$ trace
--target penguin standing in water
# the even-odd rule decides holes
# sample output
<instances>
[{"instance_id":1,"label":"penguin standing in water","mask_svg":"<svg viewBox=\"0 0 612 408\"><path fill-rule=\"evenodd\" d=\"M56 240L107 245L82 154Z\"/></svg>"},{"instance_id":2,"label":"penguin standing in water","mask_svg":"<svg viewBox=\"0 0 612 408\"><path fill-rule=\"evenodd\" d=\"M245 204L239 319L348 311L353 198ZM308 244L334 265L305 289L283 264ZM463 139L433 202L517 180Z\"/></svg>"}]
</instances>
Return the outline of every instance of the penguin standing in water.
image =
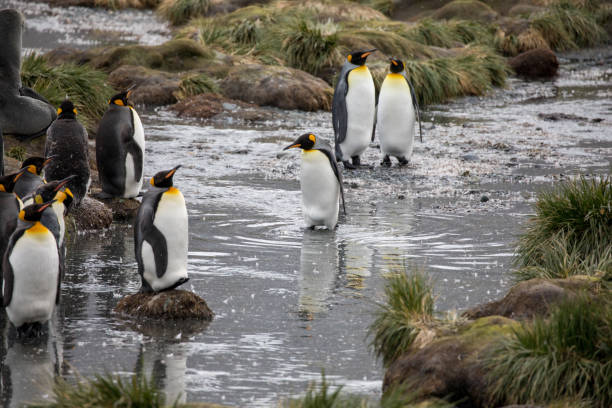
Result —
<instances>
[{"instance_id":1,"label":"penguin standing in water","mask_svg":"<svg viewBox=\"0 0 612 408\"><path fill-rule=\"evenodd\" d=\"M45 157L53 156L54 160L45 168L45 181L62 180L69 176L74 176L68 183L69 188L74 196L74 205L78 207L85 196L91 182L88 153L88 138L86 129L76 119L77 111L72 102L66 98L58 109L58 117L47 130Z\"/></svg>"},{"instance_id":2,"label":"penguin standing in water","mask_svg":"<svg viewBox=\"0 0 612 408\"><path fill-rule=\"evenodd\" d=\"M341 172L338 167L333 151L328 143L318 138L313 133L306 133L297 138L292 144L283 149L287 150L293 148L302 148L302 156L300 183L302 195L303 213L307 228L313 229L317 226L325 226L330 230L334 229L337 224L339 209L339 203L341 198L344 211L346 214Z\"/></svg>"},{"instance_id":3,"label":"penguin standing in water","mask_svg":"<svg viewBox=\"0 0 612 408\"><path fill-rule=\"evenodd\" d=\"M48 202L43 204L35 204L25 207L19 214L19 218L22 222L12 234L3 259L3 304L9 318L20 334L40 333L42 327L51 317L56 304L59 300L60 278L59 254L54 232L40 219L43 213L52 203Z\"/></svg>"},{"instance_id":4,"label":"penguin standing in water","mask_svg":"<svg viewBox=\"0 0 612 408\"><path fill-rule=\"evenodd\" d=\"M131 90L118 94L112 97L107 110L100 122L96 139L96 159L103 197L117 197L132 198L138 196L142 184L145 143L143 126L137 113L128 100Z\"/></svg>"},{"instance_id":5,"label":"penguin standing in water","mask_svg":"<svg viewBox=\"0 0 612 408\"><path fill-rule=\"evenodd\" d=\"M374 129L375 111L375 88L372 76L368 68L365 64L368 56L376 50L371 50L355 52L347 56L347 61L343 66L338 78L333 97L332 108L332 119L335 136L335 151L337 159L343 162L345 168L353 169L360 164L360 156L368 146L372 138ZM348 161L352 158L352 164Z\"/></svg>"},{"instance_id":6,"label":"penguin standing in water","mask_svg":"<svg viewBox=\"0 0 612 408\"><path fill-rule=\"evenodd\" d=\"M188 281L187 270L188 228L188 217L184 198L181 192L173 186L173 176L180 165L170 170L158 172L150 181L151 187L144 195L137 213L134 231L135 254L142 283L141 292L157 292L173 289Z\"/></svg>"},{"instance_id":7,"label":"penguin standing in water","mask_svg":"<svg viewBox=\"0 0 612 408\"><path fill-rule=\"evenodd\" d=\"M406 76L404 64L401 60L391 58L390 63L390 72L385 78L381 86L378 103L376 131L380 139L380 145L384 158L381 164L387 167L391 165L390 155L396 157L400 166L407 165L412 154L415 131L415 119L418 119L420 135L422 140L421 126L419 109L414 90Z\"/></svg>"},{"instance_id":8,"label":"penguin standing in water","mask_svg":"<svg viewBox=\"0 0 612 408\"><path fill-rule=\"evenodd\" d=\"M50 157L46 158L40 157L30 157L22 162L21 168L26 170L18 175L14 188L14 192L22 199L27 195L34 191L40 185L44 184L44 181L41 175L45 166L51 162L52 158Z\"/></svg>"}]
</instances>

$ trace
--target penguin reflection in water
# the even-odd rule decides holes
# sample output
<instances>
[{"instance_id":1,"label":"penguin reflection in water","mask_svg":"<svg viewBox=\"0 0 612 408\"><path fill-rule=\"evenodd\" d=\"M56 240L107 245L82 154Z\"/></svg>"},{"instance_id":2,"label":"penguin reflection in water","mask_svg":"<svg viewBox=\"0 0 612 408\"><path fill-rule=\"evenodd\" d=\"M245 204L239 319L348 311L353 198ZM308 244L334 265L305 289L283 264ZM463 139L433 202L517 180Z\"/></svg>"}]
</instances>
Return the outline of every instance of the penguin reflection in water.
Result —
<instances>
[{"instance_id":1,"label":"penguin reflection in water","mask_svg":"<svg viewBox=\"0 0 612 408\"><path fill-rule=\"evenodd\" d=\"M184 198L181 192L173 186L173 177L180 165L172 169L158 172L150 181L151 187L144 195L137 213L134 230L135 254L142 283L141 292L157 292L173 289L188 281L187 270L188 230L188 217Z\"/></svg>"},{"instance_id":2,"label":"penguin reflection in water","mask_svg":"<svg viewBox=\"0 0 612 408\"><path fill-rule=\"evenodd\" d=\"M313 133L306 133L297 138L292 144L283 149L287 150L293 148L302 148L302 154L300 184L301 188L303 213L307 228L313 229L317 226L324 226L331 230L337 226L340 199L345 214L346 213L342 180L342 176L337 164L335 156L331 147L327 142L318 138Z\"/></svg>"},{"instance_id":3,"label":"penguin reflection in water","mask_svg":"<svg viewBox=\"0 0 612 408\"><path fill-rule=\"evenodd\" d=\"M384 157L381 164L386 167L391 165L390 155L396 157L400 166L407 165L412 154L415 131L415 118L418 119L420 136L422 141L422 135L419 108L414 90L406 76L404 64L401 60L391 58L390 63L390 72L385 78L381 86L377 110L377 118L376 131L380 139L380 147Z\"/></svg>"},{"instance_id":4,"label":"penguin reflection in water","mask_svg":"<svg viewBox=\"0 0 612 408\"><path fill-rule=\"evenodd\" d=\"M55 237L56 233L55 226L47 225L45 221L41 218L46 208L52 205L52 201L42 204L33 204L20 211L19 218L22 222L12 234L3 259L3 304L10 320L17 329L19 335L40 334L45 323L50 319L55 308L55 304L59 302L60 284L60 258Z\"/></svg>"}]
</instances>

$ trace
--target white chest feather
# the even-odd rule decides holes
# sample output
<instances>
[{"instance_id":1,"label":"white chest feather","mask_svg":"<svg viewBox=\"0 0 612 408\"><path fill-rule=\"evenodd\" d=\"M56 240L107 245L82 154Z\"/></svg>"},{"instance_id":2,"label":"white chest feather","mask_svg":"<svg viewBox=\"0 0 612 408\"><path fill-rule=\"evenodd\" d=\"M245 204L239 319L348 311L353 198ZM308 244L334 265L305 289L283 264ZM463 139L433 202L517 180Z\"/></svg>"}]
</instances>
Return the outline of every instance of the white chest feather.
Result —
<instances>
[{"instance_id":1,"label":"white chest feather","mask_svg":"<svg viewBox=\"0 0 612 408\"><path fill-rule=\"evenodd\" d=\"M59 257L55 240L51 232L46 230L41 232L32 232L26 231L15 244L9 258L14 277L13 284L12 299L6 310L10 319L17 328L25 323L40 322L45 322L50 319L54 309L59 275Z\"/></svg>"},{"instance_id":2,"label":"white chest feather","mask_svg":"<svg viewBox=\"0 0 612 408\"><path fill-rule=\"evenodd\" d=\"M412 152L415 130L415 109L414 109L409 85L401 74L389 74L383 82L379 96L379 100L377 114L377 134L380 140L381 150L384 154L402 157L409 159Z\"/></svg>"},{"instance_id":3,"label":"white chest feather","mask_svg":"<svg viewBox=\"0 0 612 408\"><path fill-rule=\"evenodd\" d=\"M325 154L317 150L310 150L302 153L301 177L300 182L302 194L303 214L308 227L315 225L324 225L331 229L337 224L340 194L340 188L339 183L334 173L328 158Z\"/></svg>"},{"instance_id":4,"label":"white chest feather","mask_svg":"<svg viewBox=\"0 0 612 408\"><path fill-rule=\"evenodd\" d=\"M60 239L58 243L61 247L64 243L65 233L65 225L64 214L65 208L64 204L56 201L52 205L52 207L57 217L60 230Z\"/></svg>"},{"instance_id":5,"label":"white chest feather","mask_svg":"<svg viewBox=\"0 0 612 408\"><path fill-rule=\"evenodd\" d=\"M155 265L152 248L147 242L143 242L143 247L142 254L144 266L144 277L154 290L161 290L171 286L181 278L187 278L188 225L188 217L184 198L182 194L179 190L172 188L170 191L163 194L158 205L154 220L154 225L163 235L166 241L168 262L166 271L162 277L158 278L156 274Z\"/></svg>"},{"instance_id":6,"label":"white chest feather","mask_svg":"<svg viewBox=\"0 0 612 408\"><path fill-rule=\"evenodd\" d=\"M375 107L375 87L372 77L366 65L353 69L348 75L348 91L346 95L347 119L347 132L345 140L340 145L343 155L348 157L359 155L366 149L370 142L374 123Z\"/></svg>"},{"instance_id":7,"label":"white chest feather","mask_svg":"<svg viewBox=\"0 0 612 408\"><path fill-rule=\"evenodd\" d=\"M124 197L136 197L140 191L142 184L142 169L139 169L141 174L139 179L135 181L136 168L137 164L136 164L133 156L129 153L126 154L125 171L126 176L125 178ZM137 113L134 109L130 108L130 112L132 113L134 129L133 139L140 148L142 152L144 162L145 143L143 125Z\"/></svg>"}]
</instances>

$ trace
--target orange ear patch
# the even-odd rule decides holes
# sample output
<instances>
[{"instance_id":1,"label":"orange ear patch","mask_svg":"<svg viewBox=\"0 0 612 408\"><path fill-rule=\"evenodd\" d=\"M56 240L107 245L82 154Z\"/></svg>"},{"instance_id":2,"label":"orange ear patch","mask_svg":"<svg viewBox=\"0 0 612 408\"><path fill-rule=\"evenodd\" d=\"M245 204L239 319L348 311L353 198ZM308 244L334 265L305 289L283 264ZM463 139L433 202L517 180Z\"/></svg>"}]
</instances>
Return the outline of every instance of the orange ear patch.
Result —
<instances>
[{"instance_id":1,"label":"orange ear patch","mask_svg":"<svg viewBox=\"0 0 612 408\"><path fill-rule=\"evenodd\" d=\"M62 113L62 109L60 108L58 108L57 111L57 115L60 115Z\"/></svg>"},{"instance_id":2,"label":"orange ear patch","mask_svg":"<svg viewBox=\"0 0 612 408\"><path fill-rule=\"evenodd\" d=\"M352 59L352 55L349 54L347 57L347 59L350 63Z\"/></svg>"},{"instance_id":3,"label":"orange ear patch","mask_svg":"<svg viewBox=\"0 0 612 408\"><path fill-rule=\"evenodd\" d=\"M314 143L315 141L316 143L316 138L314 134L310 134L308 138L310 138L308 139Z\"/></svg>"}]
</instances>

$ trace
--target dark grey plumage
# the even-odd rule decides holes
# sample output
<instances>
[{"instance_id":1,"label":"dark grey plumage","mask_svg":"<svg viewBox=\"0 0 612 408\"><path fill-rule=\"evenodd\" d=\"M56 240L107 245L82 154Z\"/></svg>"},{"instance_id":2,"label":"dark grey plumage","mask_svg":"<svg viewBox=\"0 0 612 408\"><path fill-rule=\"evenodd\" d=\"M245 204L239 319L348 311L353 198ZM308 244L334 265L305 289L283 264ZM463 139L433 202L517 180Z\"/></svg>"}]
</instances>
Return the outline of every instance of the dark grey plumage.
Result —
<instances>
[{"instance_id":1,"label":"dark grey plumage","mask_svg":"<svg viewBox=\"0 0 612 408\"><path fill-rule=\"evenodd\" d=\"M344 161L339 144L343 142L346 138L348 118L346 102L346 95L348 92L348 73L359 66L347 61L343 66L339 75L334 92L332 104L332 118L335 140L335 155L338 161Z\"/></svg>"}]
</instances>

